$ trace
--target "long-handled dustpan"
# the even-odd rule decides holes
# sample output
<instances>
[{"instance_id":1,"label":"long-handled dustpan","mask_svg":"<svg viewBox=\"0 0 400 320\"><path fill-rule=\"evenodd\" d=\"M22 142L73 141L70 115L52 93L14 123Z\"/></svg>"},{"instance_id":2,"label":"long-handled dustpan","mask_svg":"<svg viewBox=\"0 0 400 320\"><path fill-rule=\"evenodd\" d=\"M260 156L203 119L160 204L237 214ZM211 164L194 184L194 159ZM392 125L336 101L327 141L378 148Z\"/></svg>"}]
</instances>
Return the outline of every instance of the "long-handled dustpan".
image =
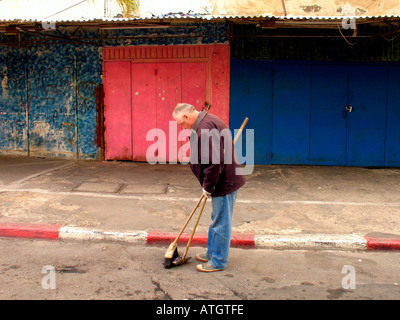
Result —
<instances>
[{"instance_id":1,"label":"long-handled dustpan","mask_svg":"<svg viewBox=\"0 0 400 320\"><path fill-rule=\"evenodd\" d=\"M182 257L178 255L179 256L172 261L172 265L176 266L184 264L186 262L192 258L190 257L186 257L194 235L198 224L200 220L201 216L207 200L207 198L203 196L204 198L202 205L197 218L190 237L188 242L184 253Z\"/></svg>"},{"instance_id":2,"label":"long-handled dustpan","mask_svg":"<svg viewBox=\"0 0 400 320\"><path fill-rule=\"evenodd\" d=\"M196 210L199 206L204 197L204 195L202 194L185 223L184 225L175 239L169 246L165 255L164 266L166 268L170 268L174 266L179 265L189 260L189 257L187 260L186 257L187 249L185 252L185 259L182 258L180 259L177 248L177 244L183 232L187 226L189 222L193 216ZM196 222L196 228L205 204L207 198L205 198L200 212ZM194 227L190 240L190 243L193 237L195 229ZM188 241L188 243L187 250L190 244ZM178 265L177 262L181 262Z\"/></svg>"}]
</instances>

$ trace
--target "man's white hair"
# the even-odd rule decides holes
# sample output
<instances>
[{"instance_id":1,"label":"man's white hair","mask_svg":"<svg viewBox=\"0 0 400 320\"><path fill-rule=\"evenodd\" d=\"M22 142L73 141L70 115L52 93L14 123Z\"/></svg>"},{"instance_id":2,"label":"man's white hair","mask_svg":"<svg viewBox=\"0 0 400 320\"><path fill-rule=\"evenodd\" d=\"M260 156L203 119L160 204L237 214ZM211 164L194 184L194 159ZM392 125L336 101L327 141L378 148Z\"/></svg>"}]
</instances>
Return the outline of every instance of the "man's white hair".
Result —
<instances>
[{"instance_id":1,"label":"man's white hair","mask_svg":"<svg viewBox=\"0 0 400 320\"><path fill-rule=\"evenodd\" d=\"M172 115L175 120L177 116L183 113L190 113L196 110L194 106L186 103L178 103L175 108Z\"/></svg>"}]
</instances>

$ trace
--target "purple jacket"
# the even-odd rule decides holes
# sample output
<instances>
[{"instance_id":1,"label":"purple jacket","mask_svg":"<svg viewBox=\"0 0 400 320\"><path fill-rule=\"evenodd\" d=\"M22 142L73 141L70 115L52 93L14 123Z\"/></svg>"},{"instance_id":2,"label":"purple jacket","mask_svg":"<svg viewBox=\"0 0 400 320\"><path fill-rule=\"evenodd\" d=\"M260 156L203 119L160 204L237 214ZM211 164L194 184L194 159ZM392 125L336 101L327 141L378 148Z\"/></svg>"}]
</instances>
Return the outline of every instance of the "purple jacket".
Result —
<instances>
[{"instance_id":1,"label":"purple jacket","mask_svg":"<svg viewBox=\"0 0 400 320\"><path fill-rule=\"evenodd\" d=\"M223 196L231 193L237 190L245 184L244 177L237 173L241 171L236 159L231 133L221 119L214 115L209 114L205 111L201 111L192 128L192 133L190 139L191 152L190 153L190 166L192 171L197 178L204 189L212 194L213 197Z\"/></svg>"}]
</instances>

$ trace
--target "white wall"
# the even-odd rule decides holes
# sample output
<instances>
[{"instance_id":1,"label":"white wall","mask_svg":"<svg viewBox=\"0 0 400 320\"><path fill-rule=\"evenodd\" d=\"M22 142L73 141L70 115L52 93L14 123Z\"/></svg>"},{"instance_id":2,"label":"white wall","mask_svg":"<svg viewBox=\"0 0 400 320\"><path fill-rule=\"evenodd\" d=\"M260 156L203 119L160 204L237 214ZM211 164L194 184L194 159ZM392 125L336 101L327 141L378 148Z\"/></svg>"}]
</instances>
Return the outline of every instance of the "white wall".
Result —
<instances>
[{"instance_id":1,"label":"white wall","mask_svg":"<svg viewBox=\"0 0 400 320\"><path fill-rule=\"evenodd\" d=\"M79 3L83 0L2 0L0 3L0 19L3 20L22 19L27 20L47 20L51 21L62 20L72 20L82 19L105 18L105 6L108 3L104 0L86 1ZM108 9L108 17L113 17L122 11L114 0L105 0L109 2Z\"/></svg>"}]
</instances>

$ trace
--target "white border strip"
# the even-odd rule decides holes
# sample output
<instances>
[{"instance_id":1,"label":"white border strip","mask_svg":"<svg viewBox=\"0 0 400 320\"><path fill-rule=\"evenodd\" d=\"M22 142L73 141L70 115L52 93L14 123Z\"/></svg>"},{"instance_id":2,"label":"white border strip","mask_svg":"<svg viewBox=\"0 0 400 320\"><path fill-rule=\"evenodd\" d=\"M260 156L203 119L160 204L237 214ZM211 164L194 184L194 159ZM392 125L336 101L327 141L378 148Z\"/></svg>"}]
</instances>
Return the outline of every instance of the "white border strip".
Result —
<instances>
[{"instance_id":1,"label":"white border strip","mask_svg":"<svg viewBox=\"0 0 400 320\"><path fill-rule=\"evenodd\" d=\"M364 236L352 234L347 235L339 234L296 234L292 235L254 235L254 241L255 249L293 250L351 250L355 251L362 250L367 250L367 241ZM73 240L78 241L112 242L119 243L124 243L140 245L147 245L147 237L148 233L145 231L133 231L121 232L115 231L93 230L85 228L63 226L59 229L59 239L69 241Z\"/></svg>"},{"instance_id":2,"label":"white border strip","mask_svg":"<svg viewBox=\"0 0 400 320\"><path fill-rule=\"evenodd\" d=\"M92 241L105 242L113 242L135 244L142 245L147 244L147 231L138 231L118 232L114 231L94 230L82 228L74 227L62 227L59 231L59 239L62 240Z\"/></svg>"},{"instance_id":3,"label":"white border strip","mask_svg":"<svg viewBox=\"0 0 400 320\"><path fill-rule=\"evenodd\" d=\"M308 250L312 249L325 250L367 250L367 240L362 236L355 235L319 234L300 234L298 235L255 235L255 247L258 249L277 249Z\"/></svg>"}]
</instances>

